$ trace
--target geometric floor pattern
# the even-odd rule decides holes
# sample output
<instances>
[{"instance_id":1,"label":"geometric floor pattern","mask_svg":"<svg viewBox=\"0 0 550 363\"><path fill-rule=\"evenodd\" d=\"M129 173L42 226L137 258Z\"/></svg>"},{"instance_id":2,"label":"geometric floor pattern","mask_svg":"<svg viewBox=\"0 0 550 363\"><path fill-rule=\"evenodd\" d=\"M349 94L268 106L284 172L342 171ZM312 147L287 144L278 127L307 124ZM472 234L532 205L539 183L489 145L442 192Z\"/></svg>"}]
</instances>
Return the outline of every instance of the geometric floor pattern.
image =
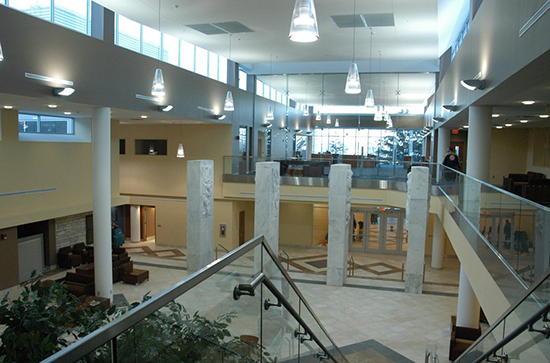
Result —
<instances>
[{"instance_id":1,"label":"geometric floor pattern","mask_svg":"<svg viewBox=\"0 0 550 363\"><path fill-rule=\"evenodd\" d=\"M153 250L148 246L139 246L137 247L125 246L126 250L131 254L144 255L155 257L167 258L174 259L180 259L186 255L183 252L176 248L162 249L157 249Z\"/></svg>"}]
</instances>

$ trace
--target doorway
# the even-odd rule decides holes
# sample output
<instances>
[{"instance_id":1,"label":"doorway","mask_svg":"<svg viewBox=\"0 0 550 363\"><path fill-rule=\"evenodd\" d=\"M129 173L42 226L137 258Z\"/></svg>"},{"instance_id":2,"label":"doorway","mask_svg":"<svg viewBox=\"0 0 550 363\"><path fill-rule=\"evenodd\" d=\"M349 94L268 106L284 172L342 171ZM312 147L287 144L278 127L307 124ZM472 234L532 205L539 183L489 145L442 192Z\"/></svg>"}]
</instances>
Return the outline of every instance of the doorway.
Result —
<instances>
[{"instance_id":1,"label":"doorway","mask_svg":"<svg viewBox=\"0 0 550 363\"><path fill-rule=\"evenodd\" d=\"M156 236L156 208L149 206L141 206L141 240L144 241L154 241Z\"/></svg>"},{"instance_id":2,"label":"doorway","mask_svg":"<svg viewBox=\"0 0 550 363\"><path fill-rule=\"evenodd\" d=\"M245 216L245 211L241 211L239 214L239 246L243 245L246 241L245 240L245 220L246 214Z\"/></svg>"},{"instance_id":3,"label":"doorway","mask_svg":"<svg viewBox=\"0 0 550 363\"><path fill-rule=\"evenodd\" d=\"M450 147L454 150L457 155L463 172L466 170L464 162L465 158L466 150L464 141L451 141L450 143Z\"/></svg>"},{"instance_id":4,"label":"doorway","mask_svg":"<svg viewBox=\"0 0 550 363\"><path fill-rule=\"evenodd\" d=\"M18 239L18 253L19 275L19 284L29 280L34 270L38 274L42 273L45 266L44 261L44 243L43 234L39 234Z\"/></svg>"},{"instance_id":5,"label":"doorway","mask_svg":"<svg viewBox=\"0 0 550 363\"><path fill-rule=\"evenodd\" d=\"M408 246L408 233L405 229L405 222L404 213L401 209L382 208L373 210L354 208L352 211L352 227L350 233L350 251L357 252L383 253L394 254L405 254Z\"/></svg>"},{"instance_id":6,"label":"doorway","mask_svg":"<svg viewBox=\"0 0 550 363\"><path fill-rule=\"evenodd\" d=\"M266 155L265 141L266 135L264 131L258 131L258 157L260 158L264 158Z\"/></svg>"}]
</instances>

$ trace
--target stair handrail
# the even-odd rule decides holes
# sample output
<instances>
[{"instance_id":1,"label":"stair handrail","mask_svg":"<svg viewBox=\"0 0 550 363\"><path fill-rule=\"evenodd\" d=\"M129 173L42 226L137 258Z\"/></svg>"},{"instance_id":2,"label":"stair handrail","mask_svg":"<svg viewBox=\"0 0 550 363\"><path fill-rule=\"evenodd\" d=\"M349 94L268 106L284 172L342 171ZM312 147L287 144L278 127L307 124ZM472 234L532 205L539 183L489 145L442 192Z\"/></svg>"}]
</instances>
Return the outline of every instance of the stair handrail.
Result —
<instances>
[{"instance_id":1,"label":"stair handrail","mask_svg":"<svg viewBox=\"0 0 550 363\"><path fill-rule=\"evenodd\" d=\"M229 253L229 250L222 245L220 244L219 243L216 247L215 252L215 258L217 261L218 257L218 247L220 247L227 253Z\"/></svg>"},{"instance_id":2,"label":"stair handrail","mask_svg":"<svg viewBox=\"0 0 550 363\"><path fill-rule=\"evenodd\" d=\"M521 298L515 303L508 308L478 339L455 360L455 362L459 362L477 346L479 342L483 341L486 337L490 335L496 327L514 311L520 305L530 296L534 293L536 289L550 277L550 268L548 268L525 292ZM503 346L512 340L523 331L519 332L514 336L512 335L519 327L511 333L495 346L495 347L507 338L511 336L510 340L507 340ZM541 308L534 314L529 318L531 319L541 311L545 309L550 303L549 301L545 304L541 304ZM536 297L535 301L536 299L540 304L540 302ZM499 347L495 351L501 348ZM523 326L523 324L519 326Z\"/></svg>"},{"instance_id":3,"label":"stair handrail","mask_svg":"<svg viewBox=\"0 0 550 363\"><path fill-rule=\"evenodd\" d=\"M282 254L284 254L286 256L287 270L288 271L289 271L289 267L290 257L289 255L285 250L281 249L279 253Z\"/></svg>"}]
</instances>

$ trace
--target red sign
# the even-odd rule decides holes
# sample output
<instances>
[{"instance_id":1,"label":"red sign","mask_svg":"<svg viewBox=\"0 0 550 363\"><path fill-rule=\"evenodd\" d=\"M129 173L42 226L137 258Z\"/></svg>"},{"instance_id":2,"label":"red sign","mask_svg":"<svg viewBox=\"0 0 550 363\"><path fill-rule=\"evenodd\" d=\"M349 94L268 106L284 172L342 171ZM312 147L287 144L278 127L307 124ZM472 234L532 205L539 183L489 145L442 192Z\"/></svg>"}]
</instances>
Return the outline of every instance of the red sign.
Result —
<instances>
[{"instance_id":1,"label":"red sign","mask_svg":"<svg viewBox=\"0 0 550 363\"><path fill-rule=\"evenodd\" d=\"M452 134L458 134L458 129L453 129L452 132Z\"/></svg>"}]
</instances>

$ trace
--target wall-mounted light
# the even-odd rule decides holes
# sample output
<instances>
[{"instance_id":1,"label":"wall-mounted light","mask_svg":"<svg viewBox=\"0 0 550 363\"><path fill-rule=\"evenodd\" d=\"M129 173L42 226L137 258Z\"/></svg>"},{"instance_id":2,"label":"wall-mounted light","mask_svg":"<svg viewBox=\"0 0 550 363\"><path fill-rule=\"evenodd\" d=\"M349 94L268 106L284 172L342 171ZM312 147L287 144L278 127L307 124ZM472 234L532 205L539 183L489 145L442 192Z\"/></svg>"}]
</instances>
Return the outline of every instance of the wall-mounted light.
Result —
<instances>
[{"instance_id":1,"label":"wall-mounted light","mask_svg":"<svg viewBox=\"0 0 550 363\"><path fill-rule=\"evenodd\" d=\"M528 120L520 120L520 123L524 123L522 124L528 123Z\"/></svg>"},{"instance_id":2,"label":"wall-mounted light","mask_svg":"<svg viewBox=\"0 0 550 363\"><path fill-rule=\"evenodd\" d=\"M49 104L48 107L54 109L52 108L56 108L59 107L55 104Z\"/></svg>"},{"instance_id":3,"label":"wall-mounted light","mask_svg":"<svg viewBox=\"0 0 550 363\"><path fill-rule=\"evenodd\" d=\"M433 117L433 121L436 122L441 122L445 121L445 118L441 117Z\"/></svg>"},{"instance_id":4,"label":"wall-mounted light","mask_svg":"<svg viewBox=\"0 0 550 363\"><path fill-rule=\"evenodd\" d=\"M269 128L273 127L272 126L272 123L268 122L266 122L262 124L262 127Z\"/></svg>"},{"instance_id":5,"label":"wall-mounted light","mask_svg":"<svg viewBox=\"0 0 550 363\"><path fill-rule=\"evenodd\" d=\"M485 80L471 79L467 80L461 80L461 85L467 89L471 91L479 90L483 90L485 87Z\"/></svg>"},{"instance_id":6,"label":"wall-mounted light","mask_svg":"<svg viewBox=\"0 0 550 363\"><path fill-rule=\"evenodd\" d=\"M69 86L73 86L74 85L72 81L55 78L42 75L35 74L29 73L25 73L25 77L31 79L47 82L57 84Z\"/></svg>"},{"instance_id":7,"label":"wall-mounted light","mask_svg":"<svg viewBox=\"0 0 550 363\"><path fill-rule=\"evenodd\" d=\"M223 115L217 115L214 117L218 120L223 120L227 117L224 113Z\"/></svg>"},{"instance_id":8,"label":"wall-mounted light","mask_svg":"<svg viewBox=\"0 0 550 363\"><path fill-rule=\"evenodd\" d=\"M526 101L522 101L522 104L525 105L531 105L535 104L535 101L527 100Z\"/></svg>"},{"instance_id":9,"label":"wall-mounted light","mask_svg":"<svg viewBox=\"0 0 550 363\"><path fill-rule=\"evenodd\" d=\"M140 118L142 119L146 119L149 117L146 115L141 115Z\"/></svg>"},{"instance_id":10,"label":"wall-mounted light","mask_svg":"<svg viewBox=\"0 0 550 363\"><path fill-rule=\"evenodd\" d=\"M0 61L1 63L4 59L3 51L1 43L0 44Z\"/></svg>"},{"instance_id":11,"label":"wall-mounted light","mask_svg":"<svg viewBox=\"0 0 550 363\"><path fill-rule=\"evenodd\" d=\"M173 109L173 105L165 105L161 106L158 106L157 109L162 112L168 112L172 110Z\"/></svg>"},{"instance_id":12,"label":"wall-mounted light","mask_svg":"<svg viewBox=\"0 0 550 363\"><path fill-rule=\"evenodd\" d=\"M74 88L66 87L56 87L54 88L53 89L53 94L57 96L62 96L66 97L72 95L75 91L75 89Z\"/></svg>"},{"instance_id":13,"label":"wall-mounted light","mask_svg":"<svg viewBox=\"0 0 550 363\"><path fill-rule=\"evenodd\" d=\"M550 115L539 115L539 117L545 119L550 117Z\"/></svg>"},{"instance_id":14,"label":"wall-mounted light","mask_svg":"<svg viewBox=\"0 0 550 363\"><path fill-rule=\"evenodd\" d=\"M492 118L496 118L500 117L500 114L492 114Z\"/></svg>"},{"instance_id":15,"label":"wall-mounted light","mask_svg":"<svg viewBox=\"0 0 550 363\"><path fill-rule=\"evenodd\" d=\"M456 105L443 105L442 108L450 112L455 112L457 111L459 107Z\"/></svg>"},{"instance_id":16,"label":"wall-mounted light","mask_svg":"<svg viewBox=\"0 0 550 363\"><path fill-rule=\"evenodd\" d=\"M4 109L13 109L13 106L9 105L4 105Z\"/></svg>"}]
</instances>

